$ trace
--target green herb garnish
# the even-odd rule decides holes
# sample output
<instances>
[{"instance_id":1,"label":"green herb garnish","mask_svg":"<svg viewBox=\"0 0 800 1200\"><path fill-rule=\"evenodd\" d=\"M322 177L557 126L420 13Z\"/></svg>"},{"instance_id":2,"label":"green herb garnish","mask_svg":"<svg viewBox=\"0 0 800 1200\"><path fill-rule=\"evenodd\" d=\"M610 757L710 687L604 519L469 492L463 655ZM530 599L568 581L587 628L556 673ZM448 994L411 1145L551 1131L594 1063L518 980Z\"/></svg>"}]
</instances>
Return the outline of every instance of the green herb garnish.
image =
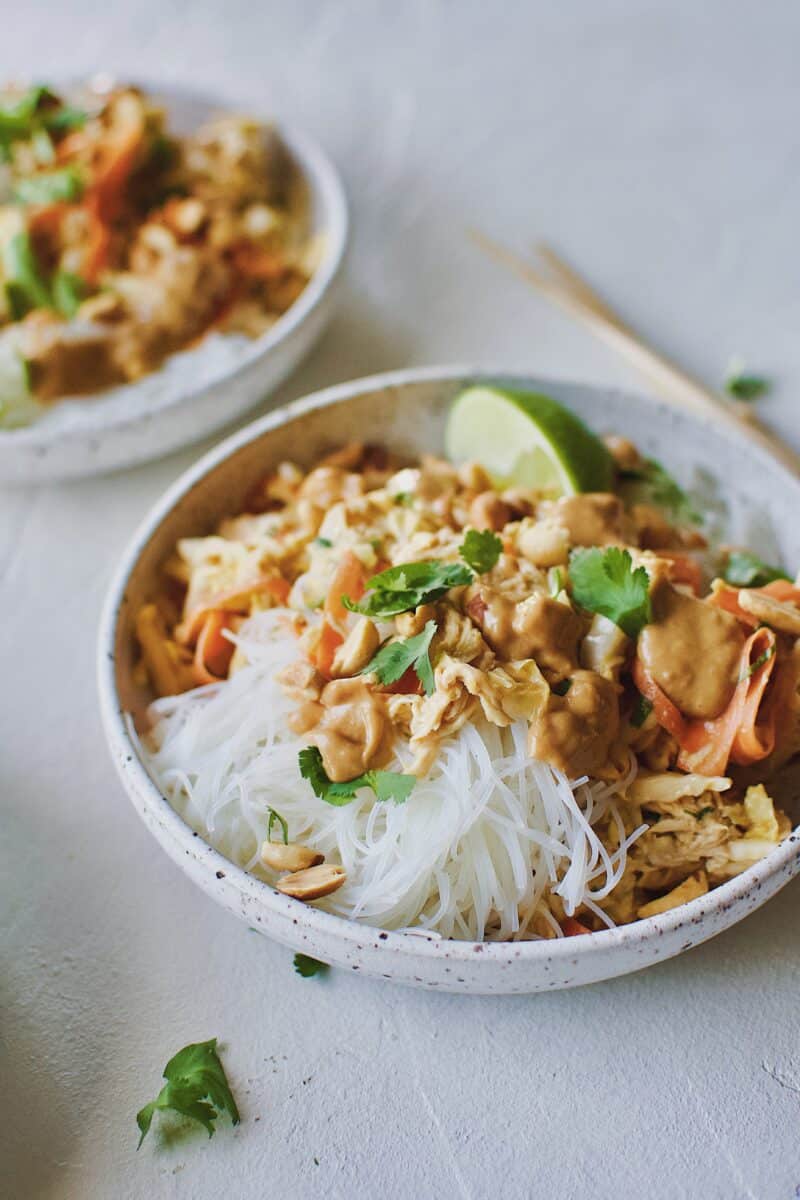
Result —
<instances>
[{"instance_id":1,"label":"green herb garnish","mask_svg":"<svg viewBox=\"0 0 800 1200\"><path fill-rule=\"evenodd\" d=\"M399 492L392 495L392 500L395 504L406 507L410 507L413 503L414 499L413 493L405 491L407 492Z\"/></svg>"},{"instance_id":2,"label":"green herb garnish","mask_svg":"<svg viewBox=\"0 0 800 1200\"><path fill-rule=\"evenodd\" d=\"M566 678L552 685L551 692L559 696L565 696L572 686L572 681L570 678Z\"/></svg>"},{"instance_id":3,"label":"green herb garnish","mask_svg":"<svg viewBox=\"0 0 800 1200\"><path fill-rule=\"evenodd\" d=\"M466 566L459 563L446 563L436 560L402 564L391 567L368 580L369 591L360 605L343 596L342 603L351 611L378 618L387 618L434 601L442 597L450 588L472 583L474 573Z\"/></svg>"},{"instance_id":4,"label":"green herb garnish","mask_svg":"<svg viewBox=\"0 0 800 1200\"><path fill-rule=\"evenodd\" d=\"M324 537L319 536L314 539L314 544L321 547L326 548L331 548L333 544L332 541Z\"/></svg>"},{"instance_id":5,"label":"green herb garnish","mask_svg":"<svg viewBox=\"0 0 800 1200\"><path fill-rule=\"evenodd\" d=\"M315 796L334 806L343 806L352 801L357 791L363 787L371 787L378 801L385 802L391 800L401 804L408 798L416 782L416 776L387 771L371 770L349 781L337 782L331 781L324 768L322 757L318 747L307 747L299 752L298 760L301 776L309 781Z\"/></svg>"},{"instance_id":6,"label":"green herb garnish","mask_svg":"<svg viewBox=\"0 0 800 1200\"><path fill-rule=\"evenodd\" d=\"M643 565L634 569L629 551L612 546L606 549L590 548L573 550L570 556L569 575L574 599L584 609L607 617L631 638L635 638L652 617L648 575Z\"/></svg>"},{"instance_id":7,"label":"green herb garnish","mask_svg":"<svg viewBox=\"0 0 800 1200\"><path fill-rule=\"evenodd\" d=\"M630 717L630 724L637 728L641 728L645 723L653 710L653 703L639 693Z\"/></svg>"},{"instance_id":8,"label":"green herb garnish","mask_svg":"<svg viewBox=\"0 0 800 1200\"><path fill-rule=\"evenodd\" d=\"M453 587L466 585L472 583L476 574L483 574L494 566L502 550L502 541L491 531L468 530L460 547L460 553L468 565L432 560L407 563L392 567L367 580L368 593L360 605L344 595L341 600L348 610L372 617L387 618L437 600Z\"/></svg>"},{"instance_id":9,"label":"green herb garnish","mask_svg":"<svg viewBox=\"0 0 800 1200\"><path fill-rule=\"evenodd\" d=\"M692 524L699 524L701 519L686 493L658 461L654 459L646 459L641 469L621 472L620 477L625 481L627 498L634 502L646 502L665 509L677 520Z\"/></svg>"},{"instance_id":10,"label":"green herb garnish","mask_svg":"<svg viewBox=\"0 0 800 1200\"><path fill-rule=\"evenodd\" d=\"M283 841L284 845L288 845L288 825L284 817L271 807L268 808L269 815L267 831L267 840L272 841L271 834L274 823L278 823L281 828Z\"/></svg>"},{"instance_id":11,"label":"green herb garnish","mask_svg":"<svg viewBox=\"0 0 800 1200\"><path fill-rule=\"evenodd\" d=\"M432 695L435 689L433 670L429 655L429 647L437 628L436 622L432 620L427 622L422 632L416 636L391 642L381 647L360 674L375 674L379 683L386 685L392 684L401 678L409 668L413 667L427 695Z\"/></svg>"},{"instance_id":12,"label":"green herb garnish","mask_svg":"<svg viewBox=\"0 0 800 1200\"><path fill-rule=\"evenodd\" d=\"M33 308L50 308L52 303L48 286L42 275L28 234L23 231L14 235L3 247L2 253L8 303L11 314L14 319L19 319Z\"/></svg>"},{"instance_id":13,"label":"green herb garnish","mask_svg":"<svg viewBox=\"0 0 800 1200\"><path fill-rule=\"evenodd\" d=\"M767 649L752 662L739 676L737 682L741 683L749 678L775 655L776 650L774 645L769 645Z\"/></svg>"},{"instance_id":14,"label":"green herb garnish","mask_svg":"<svg viewBox=\"0 0 800 1200\"><path fill-rule=\"evenodd\" d=\"M765 563L755 555L747 551L733 551L729 554L723 573L723 578L732 585L742 587L761 587L776 580L790 580L790 576L780 568L773 567Z\"/></svg>"},{"instance_id":15,"label":"green herb garnish","mask_svg":"<svg viewBox=\"0 0 800 1200\"><path fill-rule=\"evenodd\" d=\"M24 179L20 179L14 188L14 200L25 205L45 205L57 202L69 202L79 199L83 192L83 181L80 173L72 165L57 170L36 174Z\"/></svg>"},{"instance_id":16,"label":"green herb garnish","mask_svg":"<svg viewBox=\"0 0 800 1200\"><path fill-rule=\"evenodd\" d=\"M499 536L488 529L481 531L470 529L466 533L463 541L459 549L462 557L477 574L483 574L491 570L496 564L502 552L503 544Z\"/></svg>"},{"instance_id":17,"label":"green herb garnish","mask_svg":"<svg viewBox=\"0 0 800 1200\"><path fill-rule=\"evenodd\" d=\"M702 808L694 814L695 818L699 821L703 819L705 815L715 812L714 805L709 805Z\"/></svg>"},{"instance_id":18,"label":"green herb garnish","mask_svg":"<svg viewBox=\"0 0 800 1200\"><path fill-rule=\"evenodd\" d=\"M75 315L86 291L86 285L79 276L63 271L56 271L49 283L42 274L27 233L22 232L13 236L2 250L3 267L6 279L5 287L9 310L13 319L18 320L34 309L52 309L67 319Z\"/></svg>"},{"instance_id":19,"label":"green herb garnish","mask_svg":"<svg viewBox=\"0 0 800 1200\"><path fill-rule=\"evenodd\" d=\"M329 970L329 964L324 963L310 956L300 953L295 953L293 963L295 971L303 978L310 978L319 975L325 975Z\"/></svg>"},{"instance_id":20,"label":"green herb garnish","mask_svg":"<svg viewBox=\"0 0 800 1200\"><path fill-rule=\"evenodd\" d=\"M739 359L734 359L729 368L725 380L725 389L732 396L742 401L751 402L760 398L771 390L771 383L768 378L745 371L743 362Z\"/></svg>"},{"instance_id":21,"label":"green herb garnish","mask_svg":"<svg viewBox=\"0 0 800 1200\"><path fill-rule=\"evenodd\" d=\"M29 140L33 141L38 154L42 146L41 134L59 134L84 124L88 115L82 110L63 105L46 86L37 85L32 87L17 100L0 107L0 158L7 161L11 156L11 147L14 142Z\"/></svg>"},{"instance_id":22,"label":"green herb garnish","mask_svg":"<svg viewBox=\"0 0 800 1200\"><path fill-rule=\"evenodd\" d=\"M184 1116L192 1118L202 1123L211 1137L215 1131L214 1122L224 1111L228 1113L234 1126L241 1119L216 1049L217 1041L215 1037L207 1042L187 1045L171 1058L164 1069L163 1076L167 1081L158 1096L139 1111L136 1118L141 1133L139 1148L150 1128L154 1113L158 1110L170 1109Z\"/></svg>"}]
</instances>

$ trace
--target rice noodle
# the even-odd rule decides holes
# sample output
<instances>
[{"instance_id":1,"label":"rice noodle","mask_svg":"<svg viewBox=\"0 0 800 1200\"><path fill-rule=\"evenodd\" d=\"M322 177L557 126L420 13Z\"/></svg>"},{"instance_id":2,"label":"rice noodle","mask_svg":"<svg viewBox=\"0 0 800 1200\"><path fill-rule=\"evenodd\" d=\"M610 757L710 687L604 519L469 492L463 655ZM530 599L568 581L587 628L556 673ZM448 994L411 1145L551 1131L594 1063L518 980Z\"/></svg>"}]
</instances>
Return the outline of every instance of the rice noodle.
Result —
<instances>
[{"instance_id":1,"label":"rice noodle","mask_svg":"<svg viewBox=\"0 0 800 1200\"><path fill-rule=\"evenodd\" d=\"M528 757L525 721L502 730L481 718L444 741L429 775L419 780L405 804L377 803L371 789L362 789L350 804L336 808L317 798L298 772L297 754L307 742L290 731L286 720L293 706L275 680L275 673L297 657L296 641L286 633L285 611L274 610L254 615L233 639L248 660L228 681L156 701L149 709L153 727L143 752L153 777L166 797L193 828L230 859L264 878L272 878L259 863L259 847L266 837L270 806L286 818L291 836L344 865L348 882L319 905L332 912L381 928L425 930L446 937L480 940L531 936L530 925L537 913L562 932L541 900L547 887L560 897L568 916L584 903L606 923L612 923L599 906L624 873L627 850L642 828L627 837L616 801L635 773L635 760L627 777L615 783L571 781L561 772ZM603 844L594 826L610 817L619 839L613 852ZM409 769L413 756L405 741L397 740L395 769Z\"/></svg>"}]
</instances>

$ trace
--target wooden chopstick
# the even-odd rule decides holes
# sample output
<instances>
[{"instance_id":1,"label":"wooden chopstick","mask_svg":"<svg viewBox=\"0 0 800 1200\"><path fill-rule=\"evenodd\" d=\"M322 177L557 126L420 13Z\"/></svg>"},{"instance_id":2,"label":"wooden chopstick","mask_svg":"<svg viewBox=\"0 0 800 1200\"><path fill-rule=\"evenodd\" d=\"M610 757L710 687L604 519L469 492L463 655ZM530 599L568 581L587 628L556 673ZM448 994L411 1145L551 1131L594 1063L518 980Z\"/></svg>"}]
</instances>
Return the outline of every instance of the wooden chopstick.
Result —
<instances>
[{"instance_id":1,"label":"wooden chopstick","mask_svg":"<svg viewBox=\"0 0 800 1200\"><path fill-rule=\"evenodd\" d=\"M640 370L666 399L685 410L737 429L764 448L800 477L800 456L760 422L751 407L740 401L731 401L706 386L643 340L584 279L549 246L543 243L537 247L542 266L535 265L476 229L471 235L481 249L534 287L554 304L559 306L582 323Z\"/></svg>"}]
</instances>

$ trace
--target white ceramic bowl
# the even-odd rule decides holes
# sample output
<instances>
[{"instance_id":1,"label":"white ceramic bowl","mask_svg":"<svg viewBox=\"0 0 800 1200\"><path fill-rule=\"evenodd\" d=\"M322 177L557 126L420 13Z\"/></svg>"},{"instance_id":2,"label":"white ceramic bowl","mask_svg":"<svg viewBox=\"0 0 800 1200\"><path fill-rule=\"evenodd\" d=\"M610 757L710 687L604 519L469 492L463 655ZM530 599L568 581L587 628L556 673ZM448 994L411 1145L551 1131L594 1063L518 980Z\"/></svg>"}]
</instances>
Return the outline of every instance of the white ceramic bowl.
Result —
<instances>
[{"instance_id":1,"label":"white ceramic bowl","mask_svg":"<svg viewBox=\"0 0 800 1200\"><path fill-rule=\"evenodd\" d=\"M136 383L94 396L61 400L27 428L0 432L0 483L20 485L83 476L117 469L160 456L198 440L234 421L261 401L288 376L313 347L332 314L338 278L347 242L348 220L346 200L338 172L319 145L300 131L280 122L277 131L308 186L311 233L324 235L324 246L319 266L298 299L264 336L254 339L213 337L196 348L171 356L161 368ZM146 86L145 91L158 97L168 109L170 128L187 133L212 116L232 109L224 101L181 91Z\"/></svg>"},{"instance_id":2,"label":"white ceramic bowl","mask_svg":"<svg viewBox=\"0 0 800 1200\"><path fill-rule=\"evenodd\" d=\"M719 482L735 521L743 516L764 548L771 519L785 562L800 562L800 483L772 459L731 432L721 433L650 398L584 385L450 368L404 371L336 386L267 415L222 443L183 475L150 512L128 546L108 595L99 636L99 689L104 726L112 756L134 806L161 846L200 887L251 926L303 952L350 969L404 983L474 993L530 992L583 984L634 971L696 945L743 918L781 888L799 868L800 834L797 829L763 861L709 894L666 914L591 936L509 944L444 941L424 935L388 933L322 912L281 894L221 856L190 829L161 796L143 766L126 725L125 713L140 712L148 699L134 685L132 619L140 603L155 591L159 568L179 537L209 531L219 517L235 512L252 484L281 459L292 458L303 464L350 437L383 442L405 454L441 449L444 418L450 402L464 384L484 377L547 392L573 409L597 430L628 434L647 453L661 458L685 483L700 469L706 491L713 491L708 472ZM796 791L780 798L797 821Z\"/></svg>"}]
</instances>

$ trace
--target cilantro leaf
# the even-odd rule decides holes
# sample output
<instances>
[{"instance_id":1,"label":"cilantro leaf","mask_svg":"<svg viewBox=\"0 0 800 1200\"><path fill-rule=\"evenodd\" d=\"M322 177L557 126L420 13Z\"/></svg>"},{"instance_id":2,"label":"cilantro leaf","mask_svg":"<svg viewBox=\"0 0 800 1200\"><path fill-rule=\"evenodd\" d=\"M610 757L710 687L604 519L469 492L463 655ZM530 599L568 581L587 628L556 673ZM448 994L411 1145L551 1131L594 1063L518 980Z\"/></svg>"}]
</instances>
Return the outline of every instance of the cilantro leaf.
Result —
<instances>
[{"instance_id":1,"label":"cilantro leaf","mask_svg":"<svg viewBox=\"0 0 800 1200\"><path fill-rule=\"evenodd\" d=\"M723 578L732 585L742 587L760 587L776 580L789 580L790 576L780 568L773 567L765 563L755 555L747 551L732 551L728 556L727 562L723 574Z\"/></svg>"},{"instance_id":2,"label":"cilantro leaf","mask_svg":"<svg viewBox=\"0 0 800 1200\"><path fill-rule=\"evenodd\" d=\"M83 183L81 175L74 166L68 166L60 169L41 173L19 180L14 189L14 200L25 205L45 205L56 202L68 202L79 199L83 192Z\"/></svg>"},{"instance_id":3,"label":"cilantro leaf","mask_svg":"<svg viewBox=\"0 0 800 1200\"><path fill-rule=\"evenodd\" d=\"M496 565L503 548L503 543L499 536L490 530L479 531L474 529L468 529L459 550L462 557L477 574L483 574L489 571Z\"/></svg>"},{"instance_id":4,"label":"cilantro leaf","mask_svg":"<svg viewBox=\"0 0 800 1200\"><path fill-rule=\"evenodd\" d=\"M572 680L568 677L552 685L551 690L553 694L560 696L566 696L572 685Z\"/></svg>"},{"instance_id":5,"label":"cilantro leaf","mask_svg":"<svg viewBox=\"0 0 800 1200\"><path fill-rule=\"evenodd\" d=\"M621 477L626 483L625 490L627 498L633 502L649 503L666 510L676 519L691 524L699 524L701 519L686 493L675 480L656 459L645 459L642 469L621 472Z\"/></svg>"},{"instance_id":6,"label":"cilantro leaf","mask_svg":"<svg viewBox=\"0 0 800 1200\"><path fill-rule=\"evenodd\" d=\"M214 1038L206 1042L187 1045L171 1058L164 1069L163 1076L167 1081L158 1096L139 1111L136 1118L141 1134L139 1148L151 1126L152 1119L156 1111L168 1109L201 1122L211 1138L215 1130L213 1121L224 1112L228 1113L234 1125L239 1123L240 1117L235 1101L228 1084L224 1069L216 1051L217 1040Z\"/></svg>"},{"instance_id":7,"label":"cilantro leaf","mask_svg":"<svg viewBox=\"0 0 800 1200\"><path fill-rule=\"evenodd\" d=\"M441 598L450 588L472 583L474 573L466 566L459 563L446 563L439 560L431 560L401 564L391 567L368 580L368 591L362 603L355 603L348 597L342 597L343 605L351 611L374 617L385 618L413 609Z\"/></svg>"},{"instance_id":8,"label":"cilantro leaf","mask_svg":"<svg viewBox=\"0 0 800 1200\"><path fill-rule=\"evenodd\" d=\"M423 630L419 635L389 643L380 648L373 658L362 670L359 674L375 674L381 684L392 684L401 678L409 668L413 666L427 696L433 694L434 688L433 670L429 655L429 647L437 628L436 622L432 620L427 622Z\"/></svg>"},{"instance_id":9,"label":"cilantro leaf","mask_svg":"<svg viewBox=\"0 0 800 1200\"><path fill-rule=\"evenodd\" d=\"M732 361L728 370L725 380L725 389L729 394L737 399L749 402L759 399L771 390L771 383L769 379L763 376L746 372L742 360L737 358Z\"/></svg>"},{"instance_id":10,"label":"cilantro leaf","mask_svg":"<svg viewBox=\"0 0 800 1200\"><path fill-rule=\"evenodd\" d=\"M643 566L634 569L629 551L615 546L603 550L597 547L573 550L570 557L569 575L575 600L584 609L604 615L612 621L630 637L635 638L651 618L651 609L648 574Z\"/></svg>"},{"instance_id":11,"label":"cilantro leaf","mask_svg":"<svg viewBox=\"0 0 800 1200\"><path fill-rule=\"evenodd\" d=\"M293 963L295 971L303 978L309 978L319 975L325 975L329 970L329 964L324 963L310 956L300 953L295 953Z\"/></svg>"},{"instance_id":12,"label":"cilantro leaf","mask_svg":"<svg viewBox=\"0 0 800 1200\"><path fill-rule=\"evenodd\" d=\"M409 796L416 782L416 776L372 769L349 781L337 782L331 781L324 768L321 752L317 747L307 747L299 752L298 761L301 776L308 780L316 796L333 806L343 806L352 801L360 787L371 787L377 800L382 802L391 800L402 804Z\"/></svg>"}]
</instances>

